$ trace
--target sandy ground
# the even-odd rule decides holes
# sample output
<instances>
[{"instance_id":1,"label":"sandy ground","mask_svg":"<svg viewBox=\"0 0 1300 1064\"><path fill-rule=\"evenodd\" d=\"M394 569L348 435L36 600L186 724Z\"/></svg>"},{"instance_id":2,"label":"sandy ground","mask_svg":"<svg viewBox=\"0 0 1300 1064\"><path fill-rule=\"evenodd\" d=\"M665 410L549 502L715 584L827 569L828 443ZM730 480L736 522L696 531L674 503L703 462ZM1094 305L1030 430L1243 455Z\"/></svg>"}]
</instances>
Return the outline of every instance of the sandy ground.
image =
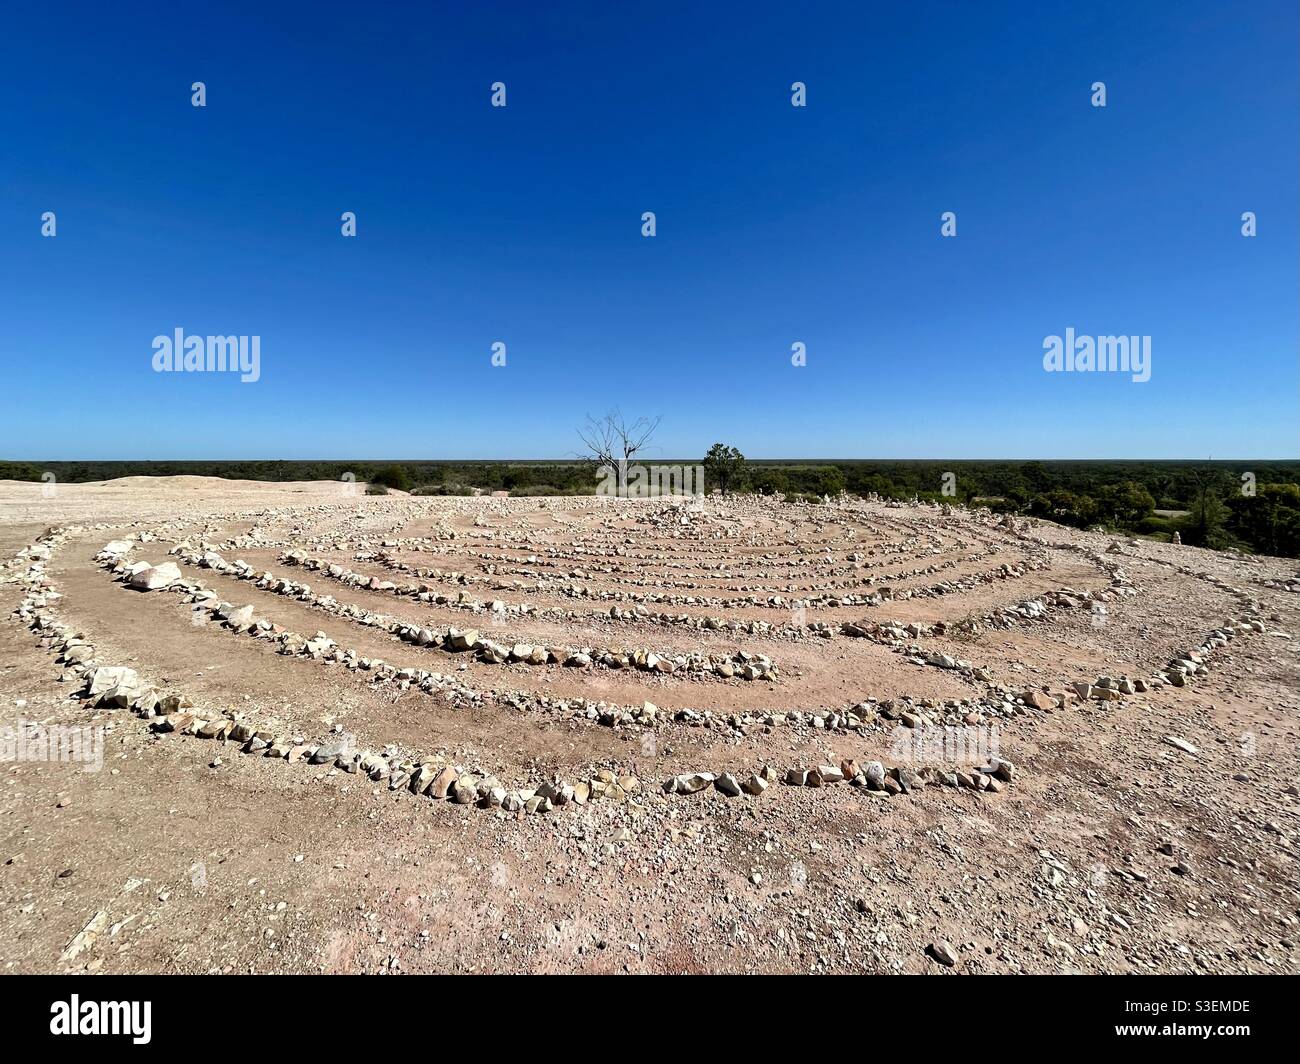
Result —
<instances>
[{"instance_id":1,"label":"sandy ground","mask_svg":"<svg viewBox=\"0 0 1300 1064\"><path fill-rule=\"evenodd\" d=\"M1297 785L1300 781L1300 597L1262 583L1296 574L1298 564L1080 533L1041 523L1011 529L966 513L868 503L811 507L752 500L649 501L363 497L327 483L273 485L183 477L53 486L0 482L0 728L25 722L103 727L103 767L24 760L0 762L0 970L11 972L826 971L913 972L1297 972ZM341 727L368 751L393 746L439 765L477 766L511 788L609 770L645 784L631 802L570 803L538 815L431 800L342 769L241 753L238 744L156 731L131 710L92 707L18 609L33 558L15 556L54 528L68 530L44 566L60 596L42 607L94 645L96 655L208 710L246 714L277 734L322 738ZM459 702L298 655L197 617L185 594L133 591L93 559L108 541L133 537L132 559L161 563L178 543L310 584L315 593L414 625L475 627L505 643L763 654L779 667L771 680L505 663L399 641L387 630L182 559L182 573L280 629L309 636L320 630L360 656L450 676L478 697ZM892 798L843 782L818 788L773 783L761 796L663 794L659 783L677 773L808 768L851 758L897 764L897 723L875 713L858 728L764 722L791 712L821 715L875 699L998 730L999 751L1016 769L1000 792L931 785ZM841 623L975 620L1062 588L1106 594L1118 564L1136 593L1107 601L1104 613L1056 608L1040 619L918 636L912 648L965 660L981 671L939 668L883 642L839 634ZM1151 677L1230 618L1260 622L1216 652L1206 676L1109 701L1079 700L1070 684L1103 676ZM286 565L289 549L389 582L574 615L479 613ZM661 707L655 728L535 708L540 699ZM1001 714L979 708L1036 688L1060 705ZM894 597L871 607L824 601L884 586ZM773 625L770 633L699 628L706 618ZM639 602L669 620L611 618ZM92 923L98 935L73 957L68 947ZM825 621L831 637L789 631ZM983 578L1005 564L1020 575Z\"/></svg>"}]
</instances>

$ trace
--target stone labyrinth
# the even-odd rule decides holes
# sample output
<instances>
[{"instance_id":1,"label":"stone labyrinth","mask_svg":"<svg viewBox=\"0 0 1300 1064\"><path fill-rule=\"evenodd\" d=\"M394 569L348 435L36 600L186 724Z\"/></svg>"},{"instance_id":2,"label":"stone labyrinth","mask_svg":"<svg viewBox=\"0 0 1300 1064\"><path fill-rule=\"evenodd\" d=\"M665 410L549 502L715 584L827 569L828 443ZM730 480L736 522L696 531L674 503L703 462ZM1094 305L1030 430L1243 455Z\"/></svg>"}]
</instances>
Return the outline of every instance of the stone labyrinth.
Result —
<instances>
[{"instance_id":1,"label":"stone labyrinth","mask_svg":"<svg viewBox=\"0 0 1300 1064\"><path fill-rule=\"evenodd\" d=\"M954 800L996 801L1022 778L1009 737L1054 713L1137 713L1152 689L1192 685L1227 644L1264 630L1254 592L1116 541L1099 551L1055 528L965 511L847 499L814 506L767 499L478 499L391 497L196 515L157 523L63 525L47 531L8 562L5 580L24 585L16 616L52 655L59 681L82 701L87 721L149 729L159 742L192 744L195 758L279 758L286 773L349 774L439 808L469 806L502 818L565 814L565 807L607 802L634 816L654 803L774 803L794 788L834 788L867 804L904 800L920 788L946 789ZM1174 575L1205 580L1221 593L1224 615L1212 624L1172 616L1163 631L1125 619L1145 589ZM1101 647L1106 670L1070 671Z\"/></svg>"}]
</instances>

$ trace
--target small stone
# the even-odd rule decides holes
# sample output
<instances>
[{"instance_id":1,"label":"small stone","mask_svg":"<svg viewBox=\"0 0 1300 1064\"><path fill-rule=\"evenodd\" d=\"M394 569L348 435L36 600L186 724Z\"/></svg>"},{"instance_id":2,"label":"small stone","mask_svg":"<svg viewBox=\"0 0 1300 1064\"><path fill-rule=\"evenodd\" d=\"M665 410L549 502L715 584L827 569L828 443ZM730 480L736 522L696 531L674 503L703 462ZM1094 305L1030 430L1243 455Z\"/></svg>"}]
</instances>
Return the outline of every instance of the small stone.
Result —
<instances>
[{"instance_id":1,"label":"small stone","mask_svg":"<svg viewBox=\"0 0 1300 1064\"><path fill-rule=\"evenodd\" d=\"M734 797L738 796L742 793L740 785L734 776L730 773L723 773L718 776L714 782L715 788L728 797Z\"/></svg>"},{"instance_id":2,"label":"small stone","mask_svg":"<svg viewBox=\"0 0 1300 1064\"><path fill-rule=\"evenodd\" d=\"M1025 693L1024 697L1024 701L1035 708L1041 711L1050 711L1056 709L1056 704L1055 699L1041 690L1035 689Z\"/></svg>"},{"instance_id":3,"label":"small stone","mask_svg":"<svg viewBox=\"0 0 1300 1064\"><path fill-rule=\"evenodd\" d=\"M927 947L927 952L933 960L946 967L951 967L957 964L957 956L951 945L946 941L940 940Z\"/></svg>"}]
</instances>

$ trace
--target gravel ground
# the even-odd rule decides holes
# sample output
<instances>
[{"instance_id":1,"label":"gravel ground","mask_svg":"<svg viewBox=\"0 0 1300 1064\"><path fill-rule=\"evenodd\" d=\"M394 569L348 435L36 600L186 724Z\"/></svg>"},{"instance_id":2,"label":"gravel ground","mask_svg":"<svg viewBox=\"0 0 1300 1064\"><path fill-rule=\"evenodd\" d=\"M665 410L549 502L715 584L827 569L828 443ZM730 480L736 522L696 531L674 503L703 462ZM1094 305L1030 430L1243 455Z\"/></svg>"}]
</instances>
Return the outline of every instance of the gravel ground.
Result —
<instances>
[{"instance_id":1,"label":"gravel ground","mask_svg":"<svg viewBox=\"0 0 1300 1064\"><path fill-rule=\"evenodd\" d=\"M131 479L77 487L0 483L0 729L29 723L102 729L102 766L9 758L0 767L0 970L11 972L623 972L1297 972L1300 596L1284 589L1295 561L1235 556L943 509L862 502L800 507L769 500L484 499L340 496L338 484L267 485L194 478ZM245 754L239 742L157 730L156 718L93 703L37 612L91 643L98 664L128 667L158 692L182 694L206 720L224 714L314 746L340 737L386 761L379 779L343 765ZM389 786L400 763L451 766L516 796L568 783L548 811L509 810L490 798L461 805ZM498 663L441 644L450 627L505 645L592 651L590 665ZM142 594L95 556L112 540L130 540L127 562L177 563L181 583ZM944 723L997 748L1006 769L909 746ZM730 796L712 779L696 793L666 793L664 780L727 771L743 784L767 769L763 794ZM238 632L191 601L199 584L263 622L261 637ZM321 632L358 661L279 652L281 637ZM859 780L793 787L786 774L844 764ZM1183 686L1159 678L1231 622ZM753 681L709 670L738 654L775 668ZM874 759L897 772L904 794L869 786L862 768ZM572 787L604 774L630 784L579 804ZM710 666L644 669L627 657L641 649ZM397 622L440 634L430 646L397 638ZM415 682L356 664L362 658L412 670ZM31 607L33 565L56 590ZM263 572L310 587L310 599L258 578ZM57 528L47 554L27 550ZM619 714L657 706L655 720ZM204 565L207 550L233 568Z\"/></svg>"}]
</instances>

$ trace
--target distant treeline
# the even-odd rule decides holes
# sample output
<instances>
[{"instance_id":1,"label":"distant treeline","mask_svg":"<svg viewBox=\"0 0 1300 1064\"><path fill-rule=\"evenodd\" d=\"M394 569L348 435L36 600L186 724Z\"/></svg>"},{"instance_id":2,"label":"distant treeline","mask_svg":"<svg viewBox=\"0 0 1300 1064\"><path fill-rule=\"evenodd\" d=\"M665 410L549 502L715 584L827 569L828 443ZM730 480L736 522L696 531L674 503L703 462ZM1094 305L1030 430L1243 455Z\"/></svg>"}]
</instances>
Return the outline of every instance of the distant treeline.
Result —
<instances>
[{"instance_id":1,"label":"distant treeline","mask_svg":"<svg viewBox=\"0 0 1300 1064\"><path fill-rule=\"evenodd\" d=\"M200 476L275 482L354 479L358 482L377 483L402 490L424 489L432 493L471 494L474 488L485 490L513 490L533 487L554 489L559 494L581 494L594 492L596 482L593 470L579 462L450 462L415 460L388 461L308 460L253 460L249 461L140 461L0 462L0 479L39 480L49 471L59 483L81 483L135 476Z\"/></svg>"},{"instance_id":2,"label":"distant treeline","mask_svg":"<svg viewBox=\"0 0 1300 1064\"><path fill-rule=\"evenodd\" d=\"M1176 530L1185 543L1300 557L1300 461L1242 461L1050 460L1046 461L840 460L747 460L735 471L730 490L813 498L844 492L987 505L996 510L1031 515L1078 527L1102 527L1168 540ZM596 487L595 467L576 461L342 461L0 462L0 479L39 481L46 472L64 484L126 477L188 475L269 481L344 480L349 474L358 481L423 494L471 494L475 491L507 491L516 495L590 494ZM701 459L653 459L666 464L694 464Z\"/></svg>"}]
</instances>

